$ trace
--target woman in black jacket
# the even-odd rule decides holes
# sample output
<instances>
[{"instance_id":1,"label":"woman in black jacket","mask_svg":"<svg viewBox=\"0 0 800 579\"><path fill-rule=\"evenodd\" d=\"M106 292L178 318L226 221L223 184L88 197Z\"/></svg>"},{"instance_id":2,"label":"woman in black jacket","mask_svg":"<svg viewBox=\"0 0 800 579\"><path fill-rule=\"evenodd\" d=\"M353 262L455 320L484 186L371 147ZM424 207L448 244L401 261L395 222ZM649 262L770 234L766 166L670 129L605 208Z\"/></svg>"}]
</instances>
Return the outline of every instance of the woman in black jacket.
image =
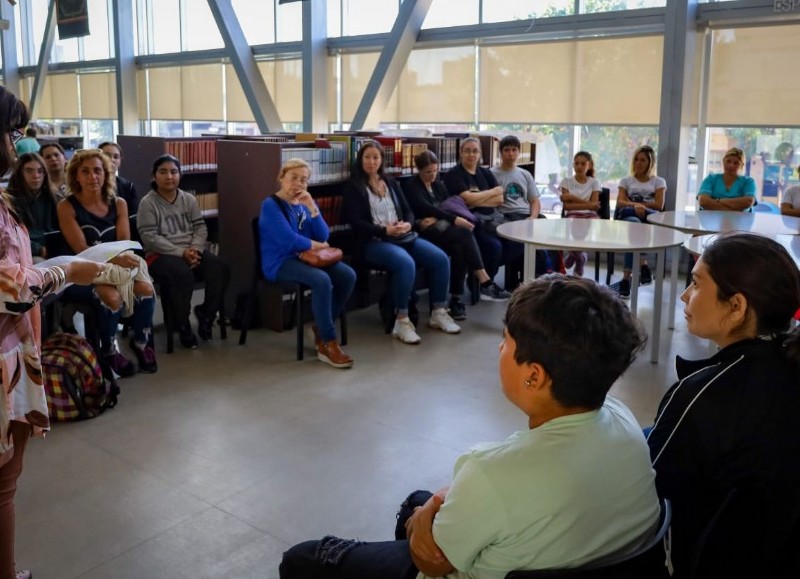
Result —
<instances>
[{"instance_id":1,"label":"woman in black jacket","mask_svg":"<svg viewBox=\"0 0 800 579\"><path fill-rule=\"evenodd\" d=\"M383 150L377 142L369 141L360 148L353 167L351 178L343 193L343 217L352 227L356 240L356 261L372 267L390 272L390 289L396 310L396 317L392 335L407 344L419 344L421 339L408 316L408 303L414 287L417 266L424 267L427 271L433 308L428 325L449 334L459 333L461 329L448 314L446 310L450 266L448 256L434 245L418 236L412 229L414 217L398 184L383 172Z\"/></svg>"},{"instance_id":2,"label":"woman in black jacket","mask_svg":"<svg viewBox=\"0 0 800 579\"><path fill-rule=\"evenodd\" d=\"M467 272L472 272L482 286L491 280L485 268L477 242L473 234L474 224L466 218L447 211L440 206L450 195L443 182L437 180L438 170L438 159L433 152L426 150L417 155L414 160L418 172L414 177L405 181L403 186L407 199L416 218L416 227L421 236L444 250L451 257L450 288L451 298L449 304L450 315L456 320L466 319L465 307L461 299L464 293L464 283ZM481 298L494 301L502 301L509 298L509 294L500 288L494 287L489 290L481 292Z\"/></svg>"},{"instance_id":3,"label":"woman in black jacket","mask_svg":"<svg viewBox=\"0 0 800 579\"><path fill-rule=\"evenodd\" d=\"M692 271L692 283L682 295L688 329L693 335L713 341L722 349L710 359L691 361L677 358L678 382L671 387L660 404L655 424L648 438L659 494L673 501L672 556L676 577L800 577L800 459L800 342L792 320L800 306L800 272L786 250L775 241L755 234L724 234L706 248Z\"/></svg>"}]
</instances>

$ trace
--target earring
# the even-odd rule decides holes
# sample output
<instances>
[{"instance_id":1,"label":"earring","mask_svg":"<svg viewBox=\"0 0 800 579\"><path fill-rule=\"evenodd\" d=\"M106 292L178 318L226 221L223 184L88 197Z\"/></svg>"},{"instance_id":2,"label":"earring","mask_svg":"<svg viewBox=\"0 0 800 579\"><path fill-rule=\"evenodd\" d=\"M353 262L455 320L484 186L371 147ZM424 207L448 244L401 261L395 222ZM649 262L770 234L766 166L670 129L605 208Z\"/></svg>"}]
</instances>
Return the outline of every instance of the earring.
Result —
<instances>
[{"instance_id":1,"label":"earring","mask_svg":"<svg viewBox=\"0 0 800 579\"><path fill-rule=\"evenodd\" d=\"M532 381L533 375L525 380L523 384L524 388L529 389L532 385Z\"/></svg>"}]
</instances>

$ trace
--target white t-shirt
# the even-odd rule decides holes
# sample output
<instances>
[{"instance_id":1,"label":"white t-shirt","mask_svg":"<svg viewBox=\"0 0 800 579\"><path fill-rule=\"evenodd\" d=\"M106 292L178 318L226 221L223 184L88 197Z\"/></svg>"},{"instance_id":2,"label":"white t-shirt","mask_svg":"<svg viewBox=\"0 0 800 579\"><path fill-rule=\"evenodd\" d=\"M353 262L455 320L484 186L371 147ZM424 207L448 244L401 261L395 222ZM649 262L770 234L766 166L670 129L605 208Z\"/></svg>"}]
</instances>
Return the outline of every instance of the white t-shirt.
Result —
<instances>
[{"instance_id":1,"label":"white t-shirt","mask_svg":"<svg viewBox=\"0 0 800 579\"><path fill-rule=\"evenodd\" d=\"M603 407L595 411L557 418L535 429L517 432L503 442L480 445L460 457L456 462L453 482L433 525L434 540L458 571L446 575L450 579L501 579L512 569L542 569L581 565L608 555L635 550L649 539L657 524L660 510L648 448L640 427L628 408L609 396ZM427 579L422 572L416 579Z\"/></svg>"},{"instance_id":2,"label":"white t-shirt","mask_svg":"<svg viewBox=\"0 0 800 579\"><path fill-rule=\"evenodd\" d=\"M593 177L588 177L586 183L580 183L573 177L563 178L558 189L567 189L569 193L585 201L590 201L593 192L601 192L601 187L598 181ZM589 214L596 213L596 211L583 209L584 210L570 210L567 214Z\"/></svg>"},{"instance_id":3,"label":"white t-shirt","mask_svg":"<svg viewBox=\"0 0 800 579\"><path fill-rule=\"evenodd\" d=\"M637 203L647 203L655 201L655 195L657 190L661 188L666 189L666 182L663 178L656 176L650 177L647 182L642 182L633 176L626 176L620 180L619 187L625 189L629 201Z\"/></svg>"},{"instance_id":4,"label":"white t-shirt","mask_svg":"<svg viewBox=\"0 0 800 579\"><path fill-rule=\"evenodd\" d=\"M800 208L800 186L792 186L787 189L783 194L782 203L791 204L792 208Z\"/></svg>"}]
</instances>

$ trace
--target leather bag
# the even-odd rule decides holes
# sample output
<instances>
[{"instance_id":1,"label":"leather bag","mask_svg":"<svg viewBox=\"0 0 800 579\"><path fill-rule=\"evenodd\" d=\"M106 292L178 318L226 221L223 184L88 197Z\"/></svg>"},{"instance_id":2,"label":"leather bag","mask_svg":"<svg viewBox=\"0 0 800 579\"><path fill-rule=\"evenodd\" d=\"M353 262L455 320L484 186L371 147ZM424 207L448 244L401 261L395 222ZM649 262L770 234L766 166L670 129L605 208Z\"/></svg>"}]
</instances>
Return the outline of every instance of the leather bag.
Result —
<instances>
[{"instance_id":1,"label":"leather bag","mask_svg":"<svg viewBox=\"0 0 800 579\"><path fill-rule=\"evenodd\" d=\"M334 247L328 247L324 248L307 250L299 253L298 258L305 263L314 267L324 268L332 265L342 260L343 254L341 249Z\"/></svg>"}]
</instances>

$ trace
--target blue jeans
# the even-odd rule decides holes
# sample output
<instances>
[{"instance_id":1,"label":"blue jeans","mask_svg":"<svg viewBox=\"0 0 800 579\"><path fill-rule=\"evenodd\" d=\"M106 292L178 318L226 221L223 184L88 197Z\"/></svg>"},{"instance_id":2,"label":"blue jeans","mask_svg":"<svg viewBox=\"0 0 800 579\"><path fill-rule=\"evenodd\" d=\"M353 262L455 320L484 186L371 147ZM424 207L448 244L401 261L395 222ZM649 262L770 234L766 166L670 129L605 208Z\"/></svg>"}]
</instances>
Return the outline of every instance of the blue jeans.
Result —
<instances>
[{"instance_id":1,"label":"blue jeans","mask_svg":"<svg viewBox=\"0 0 800 579\"><path fill-rule=\"evenodd\" d=\"M421 238L417 238L413 243L401 246L387 241L373 240L367 242L364 251L366 262L373 267L386 270L391 273L390 280L392 296L398 314L407 314L409 300L414 287L417 265L425 268L428 276L431 301L434 308L442 308L446 305L450 272L449 258L440 248Z\"/></svg>"},{"instance_id":2,"label":"blue jeans","mask_svg":"<svg viewBox=\"0 0 800 579\"><path fill-rule=\"evenodd\" d=\"M625 253L624 256L624 261L623 265L624 271L632 272L633 262L633 253ZM621 220L635 223L643 223L642 220L635 216L630 216Z\"/></svg>"},{"instance_id":3,"label":"blue jeans","mask_svg":"<svg viewBox=\"0 0 800 579\"><path fill-rule=\"evenodd\" d=\"M276 275L276 281L291 282L298 282L311 288L311 302L313 315L318 328L320 337L323 341L328 342L336 339L336 332L334 321L338 317L349 298L355 285L356 275L353 269L341 261L326 268L312 267L296 258L289 258L281 265Z\"/></svg>"}]
</instances>

